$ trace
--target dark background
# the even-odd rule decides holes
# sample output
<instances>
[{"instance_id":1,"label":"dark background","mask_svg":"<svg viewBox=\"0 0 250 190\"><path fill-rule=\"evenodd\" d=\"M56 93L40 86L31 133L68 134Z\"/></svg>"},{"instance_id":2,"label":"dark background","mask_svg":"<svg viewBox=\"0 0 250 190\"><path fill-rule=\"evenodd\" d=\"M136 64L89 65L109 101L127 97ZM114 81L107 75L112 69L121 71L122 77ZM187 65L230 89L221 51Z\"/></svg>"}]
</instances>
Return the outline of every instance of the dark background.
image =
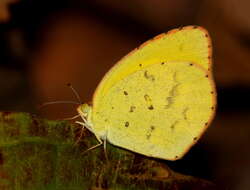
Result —
<instances>
[{"instance_id":1,"label":"dark background","mask_svg":"<svg viewBox=\"0 0 250 190\"><path fill-rule=\"evenodd\" d=\"M203 137L182 160L174 162L166 162L170 167L178 172L211 180L223 188L235 190L248 190L250 186L250 154L249 150L250 140L250 100L250 10L250 0L244 0L141 0L129 0L125 1L109 0L102 1L98 0L63 0L59 1L33 0L0 0L0 110L17 111L23 111L37 114L50 119L58 119L76 115L75 106L67 105L57 105L49 106L40 110L36 108L40 103L57 100L74 100L73 92L65 85L70 82L77 90L84 102L89 102L98 83L111 66L130 51L145 41L156 35L177 27L188 25L201 25L208 30L212 38L214 53L214 71L218 94L218 109L214 122Z\"/></svg>"}]
</instances>

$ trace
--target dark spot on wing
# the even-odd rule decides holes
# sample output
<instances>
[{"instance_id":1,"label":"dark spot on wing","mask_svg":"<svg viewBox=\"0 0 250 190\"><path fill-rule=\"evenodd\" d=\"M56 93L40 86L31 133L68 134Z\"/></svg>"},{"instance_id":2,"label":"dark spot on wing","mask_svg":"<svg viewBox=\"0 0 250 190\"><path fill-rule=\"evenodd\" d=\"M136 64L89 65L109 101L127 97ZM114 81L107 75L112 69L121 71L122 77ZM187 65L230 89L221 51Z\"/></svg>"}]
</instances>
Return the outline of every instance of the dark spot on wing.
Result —
<instances>
[{"instance_id":1,"label":"dark spot on wing","mask_svg":"<svg viewBox=\"0 0 250 190\"><path fill-rule=\"evenodd\" d=\"M205 125L206 127L208 124L208 122L206 122Z\"/></svg>"},{"instance_id":2,"label":"dark spot on wing","mask_svg":"<svg viewBox=\"0 0 250 190\"><path fill-rule=\"evenodd\" d=\"M174 130L176 125L178 122L179 121L176 121L170 126L171 130Z\"/></svg>"},{"instance_id":3,"label":"dark spot on wing","mask_svg":"<svg viewBox=\"0 0 250 190\"><path fill-rule=\"evenodd\" d=\"M129 126L129 122L127 120L125 123L125 127L128 127Z\"/></svg>"},{"instance_id":4,"label":"dark spot on wing","mask_svg":"<svg viewBox=\"0 0 250 190\"><path fill-rule=\"evenodd\" d=\"M154 109L153 105L151 105L147 108L150 110L153 110Z\"/></svg>"},{"instance_id":5,"label":"dark spot on wing","mask_svg":"<svg viewBox=\"0 0 250 190\"><path fill-rule=\"evenodd\" d=\"M140 67L142 67L142 64L139 64Z\"/></svg>"},{"instance_id":6,"label":"dark spot on wing","mask_svg":"<svg viewBox=\"0 0 250 190\"><path fill-rule=\"evenodd\" d=\"M179 156L175 156L175 159L179 158L177 157Z\"/></svg>"},{"instance_id":7,"label":"dark spot on wing","mask_svg":"<svg viewBox=\"0 0 250 190\"><path fill-rule=\"evenodd\" d=\"M193 139L194 141L198 139L198 137L194 137Z\"/></svg>"},{"instance_id":8,"label":"dark spot on wing","mask_svg":"<svg viewBox=\"0 0 250 190\"><path fill-rule=\"evenodd\" d=\"M151 103L152 101L152 100L149 95L145 94L144 97L145 101Z\"/></svg>"},{"instance_id":9,"label":"dark spot on wing","mask_svg":"<svg viewBox=\"0 0 250 190\"><path fill-rule=\"evenodd\" d=\"M152 135L152 133L155 129L155 126L150 126L150 127L147 133L146 138L148 141Z\"/></svg>"},{"instance_id":10,"label":"dark spot on wing","mask_svg":"<svg viewBox=\"0 0 250 190\"><path fill-rule=\"evenodd\" d=\"M154 75L152 75L148 74L148 71L145 71L144 73L144 77L149 80L151 81L155 81L155 79Z\"/></svg>"},{"instance_id":11,"label":"dark spot on wing","mask_svg":"<svg viewBox=\"0 0 250 190\"><path fill-rule=\"evenodd\" d=\"M161 65L164 65L166 63L162 62Z\"/></svg>"},{"instance_id":12,"label":"dark spot on wing","mask_svg":"<svg viewBox=\"0 0 250 190\"><path fill-rule=\"evenodd\" d=\"M191 63L188 65L193 66L193 64Z\"/></svg>"},{"instance_id":13,"label":"dark spot on wing","mask_svg":"<svg viewBox=\"0 0 250 190\"><path fill-rule=\"evenodd\" d=\"M150 102L151 102L151 99L149 95L145 94L144 97L145 101Z\"/></svg>"},{"instance_id":14,"label":"dark spot on wing","mask_svg":"<svg viewBox=\"0 0 250 190\"><path fill-rule=\"evenodd\" d=\"M208 37L208 34L205 34L205 37Z\"/></svg>"},{"instance_id":15,"label":"dark spot on wing","mask_svg":"<svg viewBox=\"0 0 250 190\"><path fill-rule=\"evenodd\" d=\"M214 110L214 107L211 107L212 110Z\"/></svg>"},{"instance_id":16,"label":"dark spot on wing","mask_svg":"<svg viewBox=\"0 0 250 190\"><path fill-rule=\"evenodd\" d=\"M127 97L128 93L127 91L126 91L124 91L124 95L126 95Z\"/></svg>"},{"instance_id":17,"label":"dark spot on wing","mask_svg":"<svg viewBox=\"0 0 250 190\"><path fill-rule=\"evenodd\" d=\"M181 30L183 29L183 26L182 26L177 29Z\"/></svg>"},{"instance_id":18,"label":"dark spot on wing","mask_svg":"<svg viewBox=\"0 0 250 190\"><path fill-rule=\"evenodd\" d=\"M198 26L193 26L193 30L194 29L198 28Z\"/></svg>"},{"instance_id":19,"label":"dark spot on wing","mask_svg":"<svg viewBox=\"0 0 250 190\"><path fill-rule=\"evenodd\" d=\"M211 90L211 94L214 94L213 90L212 92Z\"/></svg>"},{"instance_id":20,"label":"dark spot on wing","mask_svg":"<svg viewBox=\"0 0 250 190\"><path fill-rule=\"evenodd\" d=\"M130 106L130 108L129 112L134 112L134 111L136 108L136 106Z\"/></svg>"},{"instance_id":21,"label":"dark spot on wing","mask_svg":"<svg viewBox=\"0 0 250 190\"><path fill-rule=\"evenodd\" d=\"M111 108L114 109L113 105Z\"/></svg>"},{"instance_id":22,"label":"dark spot on wing","mask_svg":"<svg viewBox=\"0 0 250 190\"><path fill-rule=\"evenodd\" d=\"M204 77L208 78L208 75L207 75Z\"/></svg>"},{"instance_id":23,"label":"dark spot on wing","mask_svg":"<svg viewBox=\"0 0 250 190\"><path fill-rule=\"evenodd\" d=\"M154 108L152 104L151 103L152 101L149 95L145 94L144 97L145 100L148 104L148 108L149 110L153 110Z\"/></svg>"}]
</instances>

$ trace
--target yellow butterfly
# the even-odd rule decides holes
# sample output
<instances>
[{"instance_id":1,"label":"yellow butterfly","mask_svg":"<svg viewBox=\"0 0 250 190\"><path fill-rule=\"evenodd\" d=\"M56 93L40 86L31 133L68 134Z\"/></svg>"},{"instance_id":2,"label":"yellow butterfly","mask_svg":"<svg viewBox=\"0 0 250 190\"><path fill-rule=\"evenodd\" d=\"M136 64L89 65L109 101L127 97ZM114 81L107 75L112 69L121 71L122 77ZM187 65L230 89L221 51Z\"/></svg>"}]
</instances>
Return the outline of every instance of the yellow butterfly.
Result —
<instances>
[{"instance_id":1,"label":"yellow butterfly","mask_svg":"<svg viewBox=\"0 0 250 190\"><path fill-rule=\"evenodd\" d=\"M201 27L195 26L188 26L173 30L155 37L134 50L118 62L104 77L98 86L94 94L93 101L93 106L86 104L80 105L77 110L84 121L79 123L85 126L94 134L100 143L96 147L107 141L112 144L147 156L170 160L180 159L197 141L210 124L215 113L216 97L216 92L212 74L212 50L211 41L207 31Z\"/></svg>"}]
</instances>

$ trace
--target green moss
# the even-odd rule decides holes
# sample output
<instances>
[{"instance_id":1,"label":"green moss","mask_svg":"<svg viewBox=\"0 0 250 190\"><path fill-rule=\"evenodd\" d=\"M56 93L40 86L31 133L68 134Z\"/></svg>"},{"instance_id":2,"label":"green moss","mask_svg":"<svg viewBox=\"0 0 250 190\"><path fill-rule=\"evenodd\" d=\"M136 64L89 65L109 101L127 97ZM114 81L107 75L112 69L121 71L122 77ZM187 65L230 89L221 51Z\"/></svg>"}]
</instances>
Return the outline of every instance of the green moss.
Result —
<instances>
[{"instance_id":1,"label":"green moss","mask_svg":"<svg viewBox=\"0 0 250 190\"><path fill-rule=\"evenodd\" d=\"M7 190L68 190L99 189L122 190L129 190L180 189L198 189L200 186L203 189L215 189L214 185L207 181L185 176L178 174L178 175L163 164L156 161L107 144L107 153L110 161L106 161L103 146L83 154L82 153L87 149L98 143L94 136L85 129L81 141L78 145L74 145L78 135L77 125L64 121L51 121L33 116L26 113L12 113L2 112L0 115L0 189Z\"/></svg>"}]
</instances>

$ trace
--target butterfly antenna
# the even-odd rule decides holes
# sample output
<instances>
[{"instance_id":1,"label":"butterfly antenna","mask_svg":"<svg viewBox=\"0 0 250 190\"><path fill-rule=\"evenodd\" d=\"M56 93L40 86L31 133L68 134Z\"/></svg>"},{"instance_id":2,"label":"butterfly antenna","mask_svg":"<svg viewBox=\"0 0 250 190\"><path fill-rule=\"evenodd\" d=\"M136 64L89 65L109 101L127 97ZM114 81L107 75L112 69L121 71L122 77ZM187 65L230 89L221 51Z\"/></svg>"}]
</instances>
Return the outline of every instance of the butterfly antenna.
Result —
<instances>
[{"instance_id":1,"label":"butterfly antenna","mask_svg":"<svg viewBox=\"0 0 250 190\"><path fill-rule=\"evenodd\" d=\"M82 102L80 97L78 93L77 92L69 82L67 85L73 92L75 96L79 103L80 104L82 104Z\"/></svg>"},{"instance_id":2,"label":"butterfly antenna","mask_svg":"<svg viewBox=\"0 0 250 190\"><path fill-rule=\"evenodd\" d=\"M62 119L64 120L73 120L81 116L79 114L72 117L64 118Z\"/></svg>"},{"instance_id":3,"label":"butterfly antenna","mask_svg":"<svg viewBox=\"0 0 250 190\"><path fill-rule=\"evenodd\" d=\"M40 105L39 106L38 108L40 109L41 108L48 105L55 104L72 104L79 105L80 103L73 101L52 101L50 102L46 102Z\"/></svg>"}]
</instances>

